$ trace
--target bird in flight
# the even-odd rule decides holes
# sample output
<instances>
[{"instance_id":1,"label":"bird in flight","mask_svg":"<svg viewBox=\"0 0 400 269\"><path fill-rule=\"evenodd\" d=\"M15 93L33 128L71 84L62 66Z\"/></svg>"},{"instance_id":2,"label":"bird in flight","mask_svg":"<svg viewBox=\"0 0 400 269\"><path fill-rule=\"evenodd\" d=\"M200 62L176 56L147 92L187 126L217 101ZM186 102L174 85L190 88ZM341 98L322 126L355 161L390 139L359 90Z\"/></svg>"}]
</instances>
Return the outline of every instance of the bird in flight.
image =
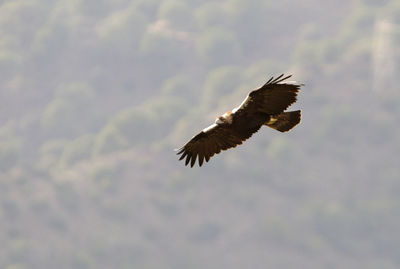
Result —
<instances>
[{"instance_id":1,"label":"bird in flight","mask_svg":"<svg viewBox=\"0 0 400 269\"><path fill-rule=\"evenodd\" d=\"M181 155L179 161L185 158L185 165L190 164L192 168L196 161L196 157L201 167L205 159L207 163L212 156L230 148L236 147L252 136L256 132L264 125L282 132L287 132L301 122L301 110L285 112L286 109L297 100L297 95L300 89L303 84L291 81L285 81L292 76L284 76L283 74L275 78L271 78L261 87L250 92L241 104L237 107L216 118L215 123L204 129L199 133L193 137L184 146L177 150L177 154Z\"/></svg>"}]
</instances>

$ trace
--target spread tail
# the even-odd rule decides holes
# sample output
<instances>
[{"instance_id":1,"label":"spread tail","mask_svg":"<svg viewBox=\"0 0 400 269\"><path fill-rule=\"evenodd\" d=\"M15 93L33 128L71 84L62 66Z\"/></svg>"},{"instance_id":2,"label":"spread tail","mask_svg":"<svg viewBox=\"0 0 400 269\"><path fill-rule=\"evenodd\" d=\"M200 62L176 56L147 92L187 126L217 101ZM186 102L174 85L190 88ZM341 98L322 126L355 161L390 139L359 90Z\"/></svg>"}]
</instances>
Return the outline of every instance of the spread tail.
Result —
<instances>
[{"instance_id":1,"label":"spread tail","mask_svg":"<svg viewBox=\"0 0 400 269\"><path fill-rule=\"evenodd\" d=\"M300 123L301 119L301 110L296 110L298 111L284 112L278 115L272 116L271 115L270 119L265 125L281 132L285 132L290 130Z\"/></svg>"}]
</instances>

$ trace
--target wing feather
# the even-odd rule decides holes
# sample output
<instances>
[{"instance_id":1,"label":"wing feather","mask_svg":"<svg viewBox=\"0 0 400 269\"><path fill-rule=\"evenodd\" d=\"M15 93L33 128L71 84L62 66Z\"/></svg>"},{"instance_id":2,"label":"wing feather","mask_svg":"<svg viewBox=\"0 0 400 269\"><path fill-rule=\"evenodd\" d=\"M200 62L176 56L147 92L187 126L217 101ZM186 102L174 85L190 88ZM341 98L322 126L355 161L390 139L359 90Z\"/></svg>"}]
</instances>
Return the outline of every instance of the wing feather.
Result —
<instances>
[{"instance_id":1,"label":"wing feather","mask_svg":"<svg viewBox=\"0 0 400 269\"><path fill-rule=\"evenodd\" d=\"M193 167L196 161L197 155L198 154L192 154L191 163L191 167Z\"/></svg>"},{"instance_id":2,"label":"wing feather","mask_svg":"<svg viewBox=\"0 0 400 269\"><path fill-rule=\"evenodd\" d=\"M238 111L242 112L253 113L260 112L272 115L276 115L281 113L297 100L297 95L302 85L295 82L286 82L284 81L292 76L285 76L282 74L276 78L272 78L260 88L255 90L251 92L238 109Z\"/></svg>"},{"instance_id":3,"label":"wing feather","mask_svg":"<svg viewBox=\"0 0 400 269\"><path fill-rule=\"evenodd\" d=\"M186 157L184 156L187 156L187 152L184 152L183 153L179 159L180 160L181 160ZM181 154L183 152L178 152L177 154Z\"/></svg>"},{"instance_id":4,"label":"wing feather","mask_svg":"<svg viewBox=\"0 0 400 269\"><path fill-rule=\"evenodd\" d=\"M199 150L199 154L198 158L199 162L199 166L202 166L204 159L205 151L206 143L204 143L200 145Z\"/></svg>"},{"instance_id":5,"label":"wing feather","mask_svg":"<svg viewBox=\"0 0 400 269\"><path fill-rule=\"evenodd\" d=\"M185 165L189 165L187 164L189 163L191 156L190 152L189 155L188 153L185 161Z\"/></svg>"},{"instance_id":6,"label":"wing feather","mask_svg":"<svg viewBox=\"0 0 400 269\"><path fill-rule=\"evenodd\" d=\"M180 149L179 149L177 154L180 155L180 160L184 159L186 155L185 164L186 165L190 164L191 167L194 166L197 158L199 166L202 166L204 159L207 163L211 157L221 152L230 148L235 147L243 142L247 138L243 138L239 135L228 125L217 125L215 124L205 129L195 136Z\"/></svg>"},{"instance_id":7,"label":"wing feather","mask_svg":"<svg viewBox=\"0 0 400 269\"><path fill-rule=\"evenodd\" d=\"M202 166L204 159L204 155L199 155L199 166Z\"/></svg>"}]
</instances>

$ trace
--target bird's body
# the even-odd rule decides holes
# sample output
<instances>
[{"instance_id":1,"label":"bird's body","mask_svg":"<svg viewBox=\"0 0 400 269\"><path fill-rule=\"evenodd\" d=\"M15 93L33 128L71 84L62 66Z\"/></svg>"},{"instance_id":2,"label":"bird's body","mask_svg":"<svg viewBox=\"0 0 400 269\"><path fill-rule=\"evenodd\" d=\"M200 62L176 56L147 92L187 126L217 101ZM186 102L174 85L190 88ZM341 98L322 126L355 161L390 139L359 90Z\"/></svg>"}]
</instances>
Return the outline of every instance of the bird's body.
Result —
<instances>
[{"instance_id":1,"label":"bird's body","mask_svg":"<svg viewBox=\"0 0 400 269\"><path fill-rule=\"evenodd\" d=\"M204 129L181 148L179 149L177 154L181 154L180 161L186 157L185 165L189 164L193 167L198 157L200 167L205 159L208 162L214 154L218 154L220 151L235 147L252 136L256 132L264 125L282 132L289 131L301 121L301 111L284 112L290 105L296 101L297 94L300 89L301 84L293 82L282 82L291 76L284 77L281 75L275 79L272 78L260 88L250 92L243 102L239 106L217 118L215 123Z\"/></svg>"}]
</instances>

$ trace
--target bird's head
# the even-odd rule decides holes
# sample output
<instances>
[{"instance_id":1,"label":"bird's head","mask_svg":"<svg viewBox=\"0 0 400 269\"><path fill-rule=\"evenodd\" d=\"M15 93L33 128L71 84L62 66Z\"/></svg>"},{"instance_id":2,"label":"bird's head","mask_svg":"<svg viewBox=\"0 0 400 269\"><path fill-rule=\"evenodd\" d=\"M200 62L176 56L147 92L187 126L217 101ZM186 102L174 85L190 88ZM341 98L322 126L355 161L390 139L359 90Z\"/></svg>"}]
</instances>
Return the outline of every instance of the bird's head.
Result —
<instances>
[{"instance_id":1,"label":"bird's head","mask_svg":"<svg viewBox=\"0 0 400 269\"><path fill-rule=\"evenodd\" d=\"M231 111L229 111L223 114L223 115L218 117L217 119L216 117L215 123L218 124L231 124L232 122L232 115Z\"/></svg>"},{"instance_id":2,"label":"bird's head","mask_svg":"<svg viewBox=\"0 0 400 269\"><path fill-rule=\"evenodd\" d=\"M222 124L226 123L226 119L222 116L220 116L216 118L215 123L218 124Z\"/></svg>"}]
</instances>

